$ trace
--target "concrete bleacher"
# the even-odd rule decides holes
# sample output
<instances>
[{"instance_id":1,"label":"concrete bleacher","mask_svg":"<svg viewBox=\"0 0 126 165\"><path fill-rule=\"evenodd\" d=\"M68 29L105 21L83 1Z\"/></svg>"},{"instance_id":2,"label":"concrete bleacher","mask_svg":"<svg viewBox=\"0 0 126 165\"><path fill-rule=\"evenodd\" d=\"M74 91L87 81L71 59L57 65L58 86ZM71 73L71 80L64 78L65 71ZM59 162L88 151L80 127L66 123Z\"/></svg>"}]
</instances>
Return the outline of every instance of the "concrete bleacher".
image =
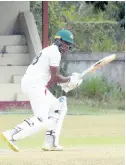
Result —
<instances>
[{"instance_id":1,"label":"concrete bleacher","mask_svg":"<svg viewBox=\"0 0 126 165\"><path fill-rule=\"evenodd\" d=\"M27 68L27 67L30 63L30 57L28 47L26 43L26 40L24 35L10 35L6 36L0 36L0 101L28 101L28 98L21 93L20 82L21 82L21 78L25 72Z\"/></svg>"},{"instance_id":2,"label":"concrete bleacher","mask_svg":"<svg viewBox=\"0 0 126 165\"><path fill-rule=\"evenodd\" d=\"M28 66L29 64L30 58L28 53L23 54L25 53L15 54L17 53L14 54L6 53L4 54L0 54L0 66L23 66L21 65Z\"/></svg>"},{"instance_id":3,"label":"concrete bleacher","mask_svg":"<svg viewBox=\"0 0 126 165\"><path fill-rule=\"evenodd\" d=\"M25 107L25 105L29 107L29 103L27 97L22 94L20 90L21 90L20 86L21 78L25 72L27 68L27 67L35 56L41 51L42 47L40 38L34 17L33 13L31 12L30 11L30 2L28 1L15 1L11 2L7 1L0 1L0 110L17 107Z\"/></svg>"},{"instance_id":4,"label":"concrete bleacher","mask_svg":"<svg viewBox=\"0 0 126 165\"><path fill-rule=\"evenodd\" d=\"M19 83L19 81L17 79L24 74L27 68L27 66L0 66L0 84L7 83Z\"/></svg>"},{"instance_id":5,"label":"concrete bleacher","mask_svg":"<svg viewBox=\"0 0 126 165\"><path fill-rule=\"evenodd\" d=\"M12 46L10 45L5 47L5 52L8 53L19 53L17 54L22 53L28 53L28 46L26 45L16 45Z\"/></svg>"}]
</instances>

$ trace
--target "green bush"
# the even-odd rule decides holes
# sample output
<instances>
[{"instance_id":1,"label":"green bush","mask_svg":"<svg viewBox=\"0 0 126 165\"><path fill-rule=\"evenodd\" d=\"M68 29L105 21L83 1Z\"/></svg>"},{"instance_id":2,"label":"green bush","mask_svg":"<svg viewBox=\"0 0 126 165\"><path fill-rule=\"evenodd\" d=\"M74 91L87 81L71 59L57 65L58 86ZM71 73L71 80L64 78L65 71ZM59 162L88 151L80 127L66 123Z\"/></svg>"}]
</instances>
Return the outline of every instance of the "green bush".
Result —
<instances>
[{"instance_id":1,"label":"green bush","mask_svg":"<svg viewBox=\"0 0 126 165\"><path fill-rule=\"evenodd\" d=\"M108 52L119 51L123 51L125 50L125 46L124 42L125 38L124 33L124 29L120 27L121 26L117 23L110 23L106 22L100 23L90 23L86 22L80 23L74 23L72 22L68 25L72 27L72 31L75 37L75 42L78 46L78 49L75 51L92 52L105 52L110 51Z\"/></svg>"},{"instance_id":2,"label":"green bush","mask_svg":"<svg viewBox=\"0 0 126 165\"><path fill-rule=\"evenodd\" d=\"M94 77L92 78L84 81L84 82L80 87L76 96L78 96L75 98L82 99L80 98L90 100L90 104L91 104L96 107L100 107L104 108L113 109L124 110L125 108L125 93L123 88L118 84L109 83L105 81L103 77ZM74 90L74 94L75 96L75 92ZM94 102L93 100L95 100L95 104Z\"/></svg>"},{"instance_id":3,"label":"green bush","mask_svg":"<svg viewBox=\"0 0 126 165\"><path fill-rule=\"evenodd\" d=\"M121 87L119 84L116 84L112 90L109 94L108 96L109 100L110 103L117 107L117 109L121 110L125 110L125 92Z\"/></svg>"},{"instance_id":4,"label":"green bush","mask_svg":"<svg viewBox=\"0 0 126 165\"><path fill-rule=\"evenodd\" d=\"M103 100L106 96L113 88L113 86L108 83L106 83L103 77L93 77L91 78L83 81L85 82L80 86L79 91L80 96L87 96L89 98L94 98L99 100Z\"/></svg>"},{"instance_id":5,"label":"green bush","mask_svg":"<svg viewBox=\"0 0 126 165\"><path fill-rule=\"evenodd\" d=\"M66 93L61 90L61 87L54 85L51 91L57 98L61 96L66 95L68 98L68 103L72 98L73 102L73 105L76 100L76 106L78 107L82 106L82 110L85 106L89 107L93 107L102 109L125 110L125 93L123 89L117 84L109 83L105 81L103 77L92 77L92 78L84 80L83 84L74 90L71 91L66 94ZM70 104L69 106L72 106L70 101L69 105Z\"/></svg>"}]
</instances>

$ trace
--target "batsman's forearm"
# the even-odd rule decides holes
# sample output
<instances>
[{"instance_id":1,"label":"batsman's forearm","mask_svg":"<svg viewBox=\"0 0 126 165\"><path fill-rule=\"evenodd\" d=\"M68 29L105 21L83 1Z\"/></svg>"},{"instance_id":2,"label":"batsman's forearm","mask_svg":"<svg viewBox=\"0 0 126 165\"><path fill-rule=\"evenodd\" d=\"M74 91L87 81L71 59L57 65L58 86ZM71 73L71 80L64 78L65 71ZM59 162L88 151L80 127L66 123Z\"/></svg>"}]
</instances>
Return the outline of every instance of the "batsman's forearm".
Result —
<instances>
[{"instance_id":1,"label":"batsman's forearm","mask_svg":"<svg viewBox=\"0 0 126 165\"><path fill-rule=\"evenodd\" d=\"M66 83L70 81L70 77L65 77L61 75L57 74L59 75L57 75L53 77L52 76L46 87L49 88L54 84L57 83Z\"/></svg>"}]
</instances>

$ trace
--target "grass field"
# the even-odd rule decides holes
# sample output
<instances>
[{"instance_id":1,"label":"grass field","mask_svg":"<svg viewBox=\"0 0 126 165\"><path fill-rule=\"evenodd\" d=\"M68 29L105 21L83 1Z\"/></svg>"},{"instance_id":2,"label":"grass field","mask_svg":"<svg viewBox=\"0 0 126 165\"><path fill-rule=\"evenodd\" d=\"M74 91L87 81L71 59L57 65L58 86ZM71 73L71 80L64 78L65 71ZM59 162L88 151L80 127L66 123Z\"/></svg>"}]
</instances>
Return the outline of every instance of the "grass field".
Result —
<instances>
[{"instance_id":1,"label":"grass field","mask_svg":"<svg viewBox=\"0 0 126 165\"><path fill-rule=\"evenodd\" d=\"M41 151L41 147L44 139L44 135L45 131L40 132L33 136L23 140L17 143L20 148L20 153L15 153L9 149L7 145L4 141L0 140L0 165L65 165L107 165L123 165L124 163L124 113L117 114L92 115L74 116L66 116L61 134L60 142L65 148L63 152L47 152ZM0 132L10 128L23 121L27 117L32 115L12 115L0 115Z\"/></svg>"}]
</instances>

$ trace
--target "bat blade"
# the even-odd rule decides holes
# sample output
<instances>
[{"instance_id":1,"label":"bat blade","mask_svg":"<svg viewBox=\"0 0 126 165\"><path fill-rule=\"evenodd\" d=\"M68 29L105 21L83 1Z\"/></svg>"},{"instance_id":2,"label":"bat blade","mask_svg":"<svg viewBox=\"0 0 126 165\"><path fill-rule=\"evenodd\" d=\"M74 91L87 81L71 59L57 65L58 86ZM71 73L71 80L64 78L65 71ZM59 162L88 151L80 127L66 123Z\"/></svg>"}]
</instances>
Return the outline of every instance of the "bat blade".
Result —
<instances>
[{"instance_id":1,"label":"bat blade","mask_svg":"<svg viewBox=\"0 0 126 165\"><path fill-rule=\"evenodd\" d=\"M100 68L106 64L110 63L111 62L116 58L116 54L112 54L112 55L106 57L100 60L94 64L82 73L80 76L81 79L87 74L95 71Z\"/></svg>"}]
</instances>

